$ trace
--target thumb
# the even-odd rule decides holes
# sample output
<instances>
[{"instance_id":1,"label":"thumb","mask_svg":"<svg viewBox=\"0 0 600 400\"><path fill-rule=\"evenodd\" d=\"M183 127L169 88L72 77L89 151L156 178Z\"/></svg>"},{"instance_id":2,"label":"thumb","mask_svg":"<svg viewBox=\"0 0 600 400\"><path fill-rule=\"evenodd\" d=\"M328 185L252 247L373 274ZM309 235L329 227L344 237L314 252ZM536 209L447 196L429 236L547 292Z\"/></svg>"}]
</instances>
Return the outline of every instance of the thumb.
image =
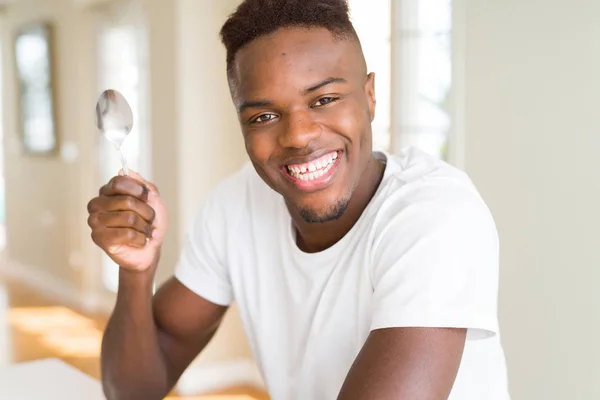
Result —
<instances>
[{"instance_id":1,"label":"thumb","mask_svg":"<svg viewBox=\"0 0 600 400\"><path fill-rule=\"evenodd\" d=\"M155 185L144 178L138 173L130 168L129 169L129 176L133 179L134 179L148 187L149 191L154 195L158 196L159 192ZM121 169L118 174L121 176L125 176L123 169Z\"/></svg>"}]
</instances>

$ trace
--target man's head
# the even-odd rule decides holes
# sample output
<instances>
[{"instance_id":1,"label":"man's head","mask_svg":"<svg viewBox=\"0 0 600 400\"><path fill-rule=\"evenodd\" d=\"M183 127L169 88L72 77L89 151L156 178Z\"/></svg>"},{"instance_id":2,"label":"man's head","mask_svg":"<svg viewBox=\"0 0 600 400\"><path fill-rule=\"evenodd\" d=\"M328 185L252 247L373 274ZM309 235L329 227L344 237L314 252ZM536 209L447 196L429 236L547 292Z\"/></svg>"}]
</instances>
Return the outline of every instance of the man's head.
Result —
<instances>
[{"instance_id":1,"label":"man's head","mask_svg":"<svg viewBox=\"0 0 600 400\"><path fill-rule=\"evenodd\" d=\"M359 185L372 156L371 122L374 117L375 102L373 74L367 75L366 66L359 40L349 19L348 6L345 0L245 0L226 22L221 31L222 40L227 50L227 71L233 100L238 112L248 154L258 173L268 185L284 197L288 205L294 209L308 222L323 222L336 219L342 216L355 190Z\"/></svg>"}]
</instances>

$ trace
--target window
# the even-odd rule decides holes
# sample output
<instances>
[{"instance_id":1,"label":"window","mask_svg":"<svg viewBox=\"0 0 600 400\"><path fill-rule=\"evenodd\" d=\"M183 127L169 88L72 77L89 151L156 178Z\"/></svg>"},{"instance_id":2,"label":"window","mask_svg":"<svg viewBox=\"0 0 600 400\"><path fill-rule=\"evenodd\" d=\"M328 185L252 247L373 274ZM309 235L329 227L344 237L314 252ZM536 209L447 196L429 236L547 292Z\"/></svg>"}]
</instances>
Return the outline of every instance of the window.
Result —
<instances>
[{"instance_id":1,"label":"window","mask_svg":"<svg viewBox=\"0 0 600 400\"><path fill-rule=\"evenodd\" d=\"M373 146L375 150L390 151L391 101L391 20L390 16L391 8L390 0L377 0L377 7L371 2L363 0L350 0L349 5L353 24L360 39L367 63L368 72L375 72L375 89L377 103L375 117L372 125L373 133Z\"/></svg>"},{"instance_id":2,"label":"window","mask_svg":"<svg viewBox=\"0 0 600 400\"><path fill-rule=\"evenodd\" d=\"M107 89L114 89L120 91L131 106L134 119L133 128L123 144L122 150L129 167L151 180L149 166L150 142L147 99L148 99L146 47L145 31L138 18L141 14L136 2L122 2L115 5L97 10L98 22L98 51L99 81L98 94ZM117 150L107 141L99 137L99 163L102 182L106 182L116 175L121 168L120 159ZM107 256L103 253L102 272L104 286L111 291L117 291L119 267Z\"/></svg>"},{"instance_id":3,"label":"window","mask_svg":"<svg viewBox=\"0 0 600 400\"><path fill-rule=\"evenodd\" d=\"M440 158L446 158L448 142L451 126L452 50L451 46L452 0L405 0L395 2L392 9L393 27L393 61L394 73L393 94L394 98L393 111L393 136L394 150L398 150L406 146L414 146Z\"/></svg>"},{"instance_id":4,"label":"window","mask_svg":"<svg viewBox=\"0 0 600 400\"><path fill-rule=\"evenodd\" d=\"M407 146L414 146L439 158L446 159L453 119L452 64L452 22L453 0L379 0L375 2L360 0L350 0L351 16L362 43L369 70L376 73L377 112L373 126L374 148L396 152Z\"/></svg>"}]
</instances>

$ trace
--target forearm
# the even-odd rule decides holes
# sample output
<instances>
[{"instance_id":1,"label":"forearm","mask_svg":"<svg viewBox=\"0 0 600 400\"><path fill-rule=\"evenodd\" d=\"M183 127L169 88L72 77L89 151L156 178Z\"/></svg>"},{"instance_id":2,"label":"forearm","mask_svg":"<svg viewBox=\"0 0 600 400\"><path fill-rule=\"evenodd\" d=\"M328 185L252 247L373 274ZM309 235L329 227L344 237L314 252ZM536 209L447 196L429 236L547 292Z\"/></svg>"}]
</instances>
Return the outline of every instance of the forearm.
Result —
<instances>
[{"instance_id":1,"label":"forearm","mask_svg":"<svg viewBox=\"0 0 600 400\"><path fill-rule=\"evenodd\" d=\"M152 300L152 285L153 275L152 271L142 272L132 272L121 270L119 278L119 289L115 309L108 324L103 338L101 359L102 369L102 380L105 393L109 400L133 399L141 398L149 400L163 398L169 390L167 365L159 344L157 328L153 317Z\"/></svg>"}]
</instances>

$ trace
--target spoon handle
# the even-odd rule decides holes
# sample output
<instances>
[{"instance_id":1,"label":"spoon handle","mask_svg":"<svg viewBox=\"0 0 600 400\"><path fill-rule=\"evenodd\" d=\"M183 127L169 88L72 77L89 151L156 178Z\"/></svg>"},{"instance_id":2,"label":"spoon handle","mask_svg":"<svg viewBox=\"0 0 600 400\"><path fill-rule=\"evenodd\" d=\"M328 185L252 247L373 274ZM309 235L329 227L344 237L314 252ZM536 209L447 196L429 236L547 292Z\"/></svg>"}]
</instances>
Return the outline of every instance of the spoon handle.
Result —
<instances>
[{"instance_id":1,"label":"spoon handle","mask_svg":"<svg viewBox=\"0 0 600 400\"><path fill-rule=\"evenodd\" d=\"M121 149L119 149L119 153L123 170L125 176L129 176L129 172L127 164L125 158Z\"/></svg>"}]
</instances>

